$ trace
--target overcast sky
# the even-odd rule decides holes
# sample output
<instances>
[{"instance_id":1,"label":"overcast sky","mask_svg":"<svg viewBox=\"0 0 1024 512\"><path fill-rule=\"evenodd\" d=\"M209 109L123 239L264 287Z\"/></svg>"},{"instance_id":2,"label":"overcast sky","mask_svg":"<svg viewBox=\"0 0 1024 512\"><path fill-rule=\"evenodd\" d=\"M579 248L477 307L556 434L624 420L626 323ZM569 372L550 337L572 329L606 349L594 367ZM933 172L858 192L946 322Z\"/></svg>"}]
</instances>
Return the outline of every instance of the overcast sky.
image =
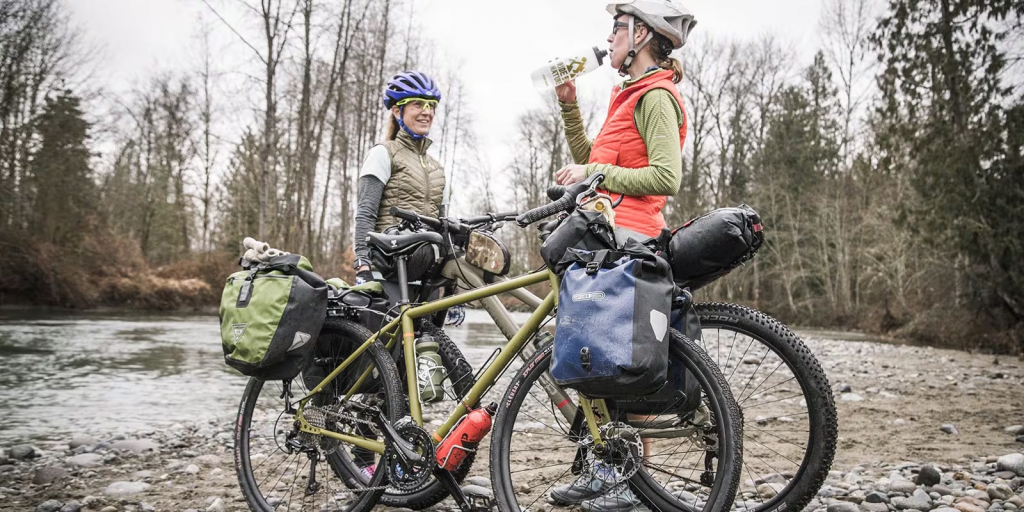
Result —
<instances>
[{"instance_id":1,"label":"overcast sky","mask_svg":"<svg viewBox=\"0 0 1024 512\"><path fill-rule=\"evenodd\" d=\"M436 42L438 58L459 63L477 121L478 139L492 169L497 169L509 160L508 144L518 112L541 104L542 98L533 90L529 77L531 71L549 59L595 45L604 47L612 23L602 0L412 0L415 13L429 38ZM253 69L252 55L211 15L200 0L68 0L77 23L85 30L87 38L99 46L98 76L112 93L124 92L160 70L194 69L195 49L193 39L199 14L203 12L219 33L215 49L221 69ZM702 34L746 38L773 31L793 47L807 64L819 45L817 26L822 0L690 0L684 3L697 17L696 37ZM618 75L607 66L579 80L581 95L604 99ZM234 112L238 125L252 119L252 112ZM231 1L212 0L213 4L230 10Z\"/></svg>"}]
</instances>

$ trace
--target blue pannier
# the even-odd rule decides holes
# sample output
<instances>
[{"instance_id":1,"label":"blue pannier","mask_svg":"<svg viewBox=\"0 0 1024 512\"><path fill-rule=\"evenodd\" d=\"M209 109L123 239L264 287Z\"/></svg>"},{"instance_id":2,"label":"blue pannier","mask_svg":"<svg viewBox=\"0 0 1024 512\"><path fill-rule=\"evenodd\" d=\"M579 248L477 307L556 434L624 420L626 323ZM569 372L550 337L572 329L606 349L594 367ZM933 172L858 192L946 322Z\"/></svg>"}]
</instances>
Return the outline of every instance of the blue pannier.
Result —
<instances>
[{"instance_id":1,"label":"blue pannier","mask_svg":"<svg viewBox=\"0 0 1024 512\"><path fill-rule=\"evenodd\" d=\"M562 277L560 290L551 374L558 384L578 391L592 398L624 398L642 396L656 392L665 385L668 367L668 333L674 287L670 265L638 243L629 243L623 251L604 250L593 252L569 249L564 259L576 259Z\"/></svg>"}]
</instances>

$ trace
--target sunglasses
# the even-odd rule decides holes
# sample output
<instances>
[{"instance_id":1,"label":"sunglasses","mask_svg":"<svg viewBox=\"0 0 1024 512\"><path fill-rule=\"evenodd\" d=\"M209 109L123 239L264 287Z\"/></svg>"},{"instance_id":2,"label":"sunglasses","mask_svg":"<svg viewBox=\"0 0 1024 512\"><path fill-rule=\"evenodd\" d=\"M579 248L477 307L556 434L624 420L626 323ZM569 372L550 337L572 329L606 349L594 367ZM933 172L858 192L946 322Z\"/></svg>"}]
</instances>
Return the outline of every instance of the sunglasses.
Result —
<instances>
[{"instance_id":1,"label":"sunglasses","mask_svg":"<svg viewBox=\"0 0 1024 512\"><path fill-rule=\"evenodd\" d=\"M618 21L614 21L612 32L612 36L616 34L619 28L624 28L628 27L628 23Z\"/></svg>"},{"instance_id":2,"label":"sunglasses","mask_svg":"<svg viewBox=\"0 0 1024 512\"><path fill-rule=\"evenodd\" d=\"M419 98L406 98L396 103L396 106L402 107L408 105L420 110L435 110L440 101L436 100Z\"/></svg>"}]
</instances>

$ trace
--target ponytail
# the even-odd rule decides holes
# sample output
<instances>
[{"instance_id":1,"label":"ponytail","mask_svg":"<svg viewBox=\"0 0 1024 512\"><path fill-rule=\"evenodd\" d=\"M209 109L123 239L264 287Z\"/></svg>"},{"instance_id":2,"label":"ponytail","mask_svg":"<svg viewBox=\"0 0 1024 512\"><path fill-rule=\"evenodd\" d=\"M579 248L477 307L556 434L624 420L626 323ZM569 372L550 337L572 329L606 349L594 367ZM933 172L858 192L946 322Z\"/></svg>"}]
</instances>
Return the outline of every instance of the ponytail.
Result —
<instances>
[{"instance_id":1,"label":"ponytail","mask_svg":"<svg viewBox=\"0 0 1024 512\"><path fill-rule=\"evenodd\" d=\"M669 57L667 61L658 64L661 68L673 71L672 83L679 84L682 80L684 75L682 64L677 58Z\"/></svg>"},{"instance_id":2,"label":"ponytail","mask_svg":"<svg viewBox=\"0 0 1024 512\"><path fill-rule=\"evenodd\" d=\"M673 50L673 46L670 40L666 37L655 32L649 46L653 57L659 67L673 72L672 82L677 84L681 82L683 78L683 68L681 62L677 59L670 56Z\"/></svg>"},{"instance_id":3,"label":"ponytail","mask_svg":"<svg viewBox=\"0 0 1024 512\"><path fill-rule=\"evenodd\" d=\"M394 140L396 137L400 128L397 118L396 118L389 109L388 113L389 123L388 128L385 135L385 142L387 141Z\"/></svg>"}]
</instances>

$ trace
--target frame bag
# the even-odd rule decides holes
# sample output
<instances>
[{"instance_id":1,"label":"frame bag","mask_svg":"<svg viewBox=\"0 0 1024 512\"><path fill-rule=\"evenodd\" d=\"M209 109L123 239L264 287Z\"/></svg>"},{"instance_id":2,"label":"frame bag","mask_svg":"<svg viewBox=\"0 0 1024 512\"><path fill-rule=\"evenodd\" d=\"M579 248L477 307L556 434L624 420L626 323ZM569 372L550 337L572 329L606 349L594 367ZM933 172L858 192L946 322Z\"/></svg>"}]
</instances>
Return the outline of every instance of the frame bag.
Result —
<instances>
[{"instance_id":1,"label":"frame bag","mask_svg":"<svg viewBox=\"0 0 1024 512\"><path fill-rule=\"evenodd\" d=\"M668 334L674 285L669 264L635 241L630 241L621 252L605 250L590 252L570 248L562 261L574 260L563 276L560 287L553 360L550 373L559 385L575 389L588 397L599 398L624 398L653 394L665 385L668 366Z\"/></svg>"},{"instance_id":2,"label":"frame bag","mask_svg":"<svg viewBox=\"0 0 1024 512\"><path fill-rule=\"evenodd\" d=\"M221 336L225 362L244 375L264 380L287 380L297 376L311 355L326 316L328 286L322 278L313 272L309 261L304 257L289 254L274 257L268 261L233 274L227 279L220 306Z\"/></svg>"}]
</instances>

